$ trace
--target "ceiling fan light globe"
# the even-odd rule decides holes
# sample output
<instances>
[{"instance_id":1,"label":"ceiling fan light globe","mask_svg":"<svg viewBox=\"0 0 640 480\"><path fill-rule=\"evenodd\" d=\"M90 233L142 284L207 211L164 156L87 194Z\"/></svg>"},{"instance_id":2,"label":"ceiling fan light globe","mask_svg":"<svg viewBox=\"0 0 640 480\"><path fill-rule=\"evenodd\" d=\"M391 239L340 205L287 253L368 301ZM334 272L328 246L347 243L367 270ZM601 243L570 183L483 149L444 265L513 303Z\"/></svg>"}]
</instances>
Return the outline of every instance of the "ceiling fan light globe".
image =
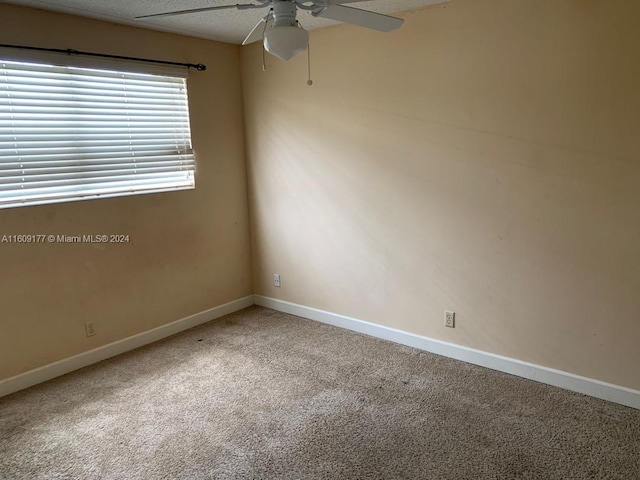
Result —
<instances>
[{"instance_id":1,"label":"ceiling fan light globe","mask_svg":"<svg viewBox=\"0 0 640 480\"><path fill-rule=\"evenodd\" d=\"M307 49L309 41L309 35L307 31L297 26L291 25L283 25L270 28L265 32L264 41L264 47L269 53L285 61L290 60Z\"/></svg>"}]
</instances>

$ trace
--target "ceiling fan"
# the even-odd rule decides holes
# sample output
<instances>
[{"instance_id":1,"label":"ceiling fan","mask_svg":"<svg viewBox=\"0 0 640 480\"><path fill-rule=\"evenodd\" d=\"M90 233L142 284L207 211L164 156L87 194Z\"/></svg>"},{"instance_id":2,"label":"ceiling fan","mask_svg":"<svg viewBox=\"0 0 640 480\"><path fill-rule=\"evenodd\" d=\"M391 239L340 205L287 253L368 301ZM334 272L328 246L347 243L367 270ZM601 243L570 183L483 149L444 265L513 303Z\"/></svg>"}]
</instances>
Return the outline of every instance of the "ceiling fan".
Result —
<instances>
[{"instance_id":1,"label":"ceiling fan","mask_svg":"<svg viewBox=\"0 0 640 480\"><path fill-rule=\"evenodd\" d=\"M315 17L320 17L356 25L384 32L388 32L399 28L405 20L361 9L343 6L347 3L354 3L366 0L255 0L255 3L215 6L153 14L135 17L137 19L145 19L155 17L162 17L228 9L236 9L241 10L258 9L270 7L269 11L256 25L242 43L244 45L262 40L265 48L269 53L283 60L287 61L308 49L309 34L299 23L296 18L298 10L305 10Z\"/></svg>"}]
</instances>

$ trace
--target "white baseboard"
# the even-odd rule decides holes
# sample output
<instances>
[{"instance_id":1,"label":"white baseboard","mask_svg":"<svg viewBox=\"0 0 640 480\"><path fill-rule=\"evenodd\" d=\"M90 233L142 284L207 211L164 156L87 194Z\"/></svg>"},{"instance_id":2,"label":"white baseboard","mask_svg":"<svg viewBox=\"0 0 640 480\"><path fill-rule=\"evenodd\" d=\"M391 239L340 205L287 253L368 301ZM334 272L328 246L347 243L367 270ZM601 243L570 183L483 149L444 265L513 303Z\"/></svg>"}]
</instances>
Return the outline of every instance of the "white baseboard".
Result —
<instances>
[{"instance_id":1,"label":"white baseboard","mask_svg":"<svg viewBox=\"0 0 640 480\"><path fill-rule=\"evenodd\" d=\"M253 297L250 295L187 317L153 329L109 344L23 373L0 381L0 397L7 395L65 374L134 349L157 341L180 332L250 306L254 304Z\"/></svg>"},{"instance_id":2,"label":"white baseboard","mask_svg":"<svg viewBox=\"0 0 640 480\"><path fill-rule=\"evenodd\" d=\"M640 410L640 391L565 372L478 350L418 335L349 317L264 296L254 295L255 304L283 312L354 331L437 354L558 387L635 408Z\"/></svg>"}]
</instances>

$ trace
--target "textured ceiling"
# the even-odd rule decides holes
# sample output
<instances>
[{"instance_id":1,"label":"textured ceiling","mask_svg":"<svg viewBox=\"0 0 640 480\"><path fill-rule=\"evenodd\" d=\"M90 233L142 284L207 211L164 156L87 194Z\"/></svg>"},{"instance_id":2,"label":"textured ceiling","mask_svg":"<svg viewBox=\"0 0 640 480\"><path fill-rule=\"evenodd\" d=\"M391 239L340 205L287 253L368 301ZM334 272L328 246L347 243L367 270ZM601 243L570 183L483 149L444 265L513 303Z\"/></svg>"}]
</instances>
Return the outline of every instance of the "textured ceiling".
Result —
<instances>
[{"instance_id":1,"label":"textured ceiling","mask_svg":"<svg viewBox=\"0 0 640 480\"><path fill-rule=\"evenodd\" d=\"M250 3L250 0L78 0L11 0L5 2L106 20L113 22L226 42L240 44L258 21L265 15L268 9L238 11L234 9L190 14L161 18L156 18L137 21L132 19L137 16L169 11L239 3ZM449 0L376 0L357 3L349 6L386 14L416 9L443 2ZM338 22L313 17L302 10L298 15L298 20L305 29L312 29L332 25Z\"/></svg>"}]
</instances>

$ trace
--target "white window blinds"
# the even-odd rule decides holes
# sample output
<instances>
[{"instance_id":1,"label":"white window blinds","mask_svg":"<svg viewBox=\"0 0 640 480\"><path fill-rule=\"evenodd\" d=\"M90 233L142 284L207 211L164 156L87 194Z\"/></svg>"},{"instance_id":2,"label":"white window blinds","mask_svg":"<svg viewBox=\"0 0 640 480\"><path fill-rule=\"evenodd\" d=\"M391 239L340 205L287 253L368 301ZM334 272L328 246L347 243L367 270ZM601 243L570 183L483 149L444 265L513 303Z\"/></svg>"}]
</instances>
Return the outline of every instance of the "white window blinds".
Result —
<instances>
[{"instance_id":1,"label":"white window blinds","mask_svg":"<svg viewBox=\"0 0 640 480\"><path fill-rule=\"evenodd\" d=\"M0 61L0 208L110 196L194 188L195 162L191 145L186 86L185 78L8 61Z\"/></svg>"}]
</instances>

